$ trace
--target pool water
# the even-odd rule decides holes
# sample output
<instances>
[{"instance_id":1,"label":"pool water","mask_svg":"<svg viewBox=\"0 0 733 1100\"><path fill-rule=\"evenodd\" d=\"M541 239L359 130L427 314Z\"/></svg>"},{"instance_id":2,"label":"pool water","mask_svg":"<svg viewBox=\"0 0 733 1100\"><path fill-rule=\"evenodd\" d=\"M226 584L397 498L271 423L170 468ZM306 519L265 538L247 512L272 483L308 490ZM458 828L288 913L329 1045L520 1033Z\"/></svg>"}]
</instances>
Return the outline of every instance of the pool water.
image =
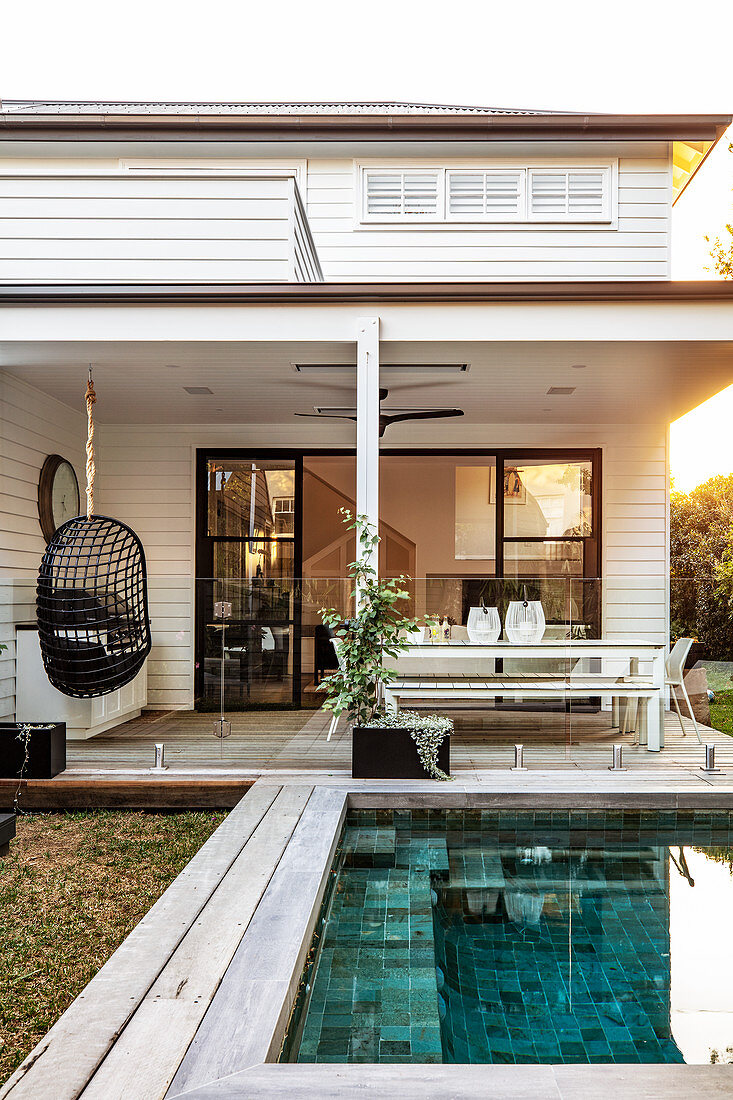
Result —
<instances>
[{"instance_id":1,"label":"pool water","mask_svg":"<svg viewBox=\"0 0 733 1100\"><path fill-rule=\"evenodd\" d=\"M454 1063L727 1062L733 1060L733 963L728 960L728 933L733 924L733 817L726 812L700 813L425 811L350 811L340 847L333 890L317 939L318 949L283 1057L302 1062L395 1062Z\"/></svg>"}]
</instances>

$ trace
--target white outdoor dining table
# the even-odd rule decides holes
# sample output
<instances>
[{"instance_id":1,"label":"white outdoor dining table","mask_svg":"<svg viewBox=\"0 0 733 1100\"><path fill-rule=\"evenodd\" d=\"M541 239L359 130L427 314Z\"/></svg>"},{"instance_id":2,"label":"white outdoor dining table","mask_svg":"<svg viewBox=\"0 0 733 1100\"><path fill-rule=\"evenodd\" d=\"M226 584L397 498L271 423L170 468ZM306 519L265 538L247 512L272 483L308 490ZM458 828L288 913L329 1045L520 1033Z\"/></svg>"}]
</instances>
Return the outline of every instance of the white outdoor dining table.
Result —
<instances>
[{"instance_id":1,"label":"white outdoor dining table","mask_svg":"<svg viewBox=\"0 0 733 1100\"><path fill-rule=\"evenodd\" d=\"M575 662L582 659L597 659L629 664L629 674L638 675L639 663L650 664L650 678L659 695L658 705L649 706L648 729L648 750L657 752L664 746L664 699L666 646L662 643L639 639L549 639L534 643L512 643L505 641L483 644L478 644L462 639L440 640L409 645L391 664L400 675L444 672L446 663L450 664L450 670L462 675L478 675L486 666L485 661L510 658L514 660L537 659L565 660ZM568 663L568 676L571 667Z\"/></svg>"}]
</instances>

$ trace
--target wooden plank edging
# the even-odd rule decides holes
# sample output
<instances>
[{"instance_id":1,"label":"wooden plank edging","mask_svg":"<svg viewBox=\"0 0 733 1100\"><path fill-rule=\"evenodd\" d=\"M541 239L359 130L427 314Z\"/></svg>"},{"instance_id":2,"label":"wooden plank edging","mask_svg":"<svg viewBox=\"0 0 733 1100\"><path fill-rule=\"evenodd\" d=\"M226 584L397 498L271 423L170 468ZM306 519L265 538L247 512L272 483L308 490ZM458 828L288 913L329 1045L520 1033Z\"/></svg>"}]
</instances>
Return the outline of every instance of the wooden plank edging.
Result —
<instances>
[{"instance_id":1,"label":"wooden plank edging","mask_svg":"<svg viewBox=\"0 0 733 1100\"><path fill-rule=\"evenodd\" d=\"M139 1007L82 1094L82 1100L159 1100L164 1096L210 1004L311 795L312 787L283 787L281 791L144 998Z\"/></svg>"},{"instance_id":2,"label":"wooden plank edging","mask_svg":"<svg viewBox=\"0 0 733 1100\"><path fill-rule=\"evenodd\" d=\"M157 810L232 809L254 784L255 780L247 778L232 778L223 773L221 778L201 777L150 777L145 775L104 778L93 777L69 778L64 773L52 780L22 780L19 803L23 809L43 811L101 809ZM11 809L18 787L18 780L0 778L0 809Z\"/></svg>"},{"instance_id":3,"label":"wooden plank edging","mask_svg":"<svg viewBox=\"0 0 733 1100\"><path fill-rule=\"evenodd\" d=\"M483 1064L343 1064L260 1064L181 1094L180 1100L271 1100L298 1098L302 1100L345 1100L369 1097L414 1100L486 1100L491 1097L503 1100L588 1100L624 1100L645 1097L657 1100L688 1100L695 1096L724 1100L733 1091L733 1066L726 1065L640 1064L515 1065Z\"/></svg>"},{"instance_id":4,"label":"wooden plank edging","mask_svg":"<svg viewBox=\"0 0 733 1100\"><path fill-rule=\"evenodd\" d=\"M316 787L214 998L166 1096L171 1097L252 1065L277 1057L292 1006L346 812L347 792L325 787Z\"/></svg>"}]
</instances>

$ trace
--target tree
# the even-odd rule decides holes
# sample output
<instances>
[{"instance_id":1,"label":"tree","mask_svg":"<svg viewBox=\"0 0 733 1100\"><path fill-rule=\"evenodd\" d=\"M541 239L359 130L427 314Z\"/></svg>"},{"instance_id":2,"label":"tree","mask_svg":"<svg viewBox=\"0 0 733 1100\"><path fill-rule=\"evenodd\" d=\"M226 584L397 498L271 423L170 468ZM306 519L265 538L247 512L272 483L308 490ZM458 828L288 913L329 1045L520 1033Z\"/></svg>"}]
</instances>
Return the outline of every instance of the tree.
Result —
<instances>
[{"instance_id":1,"label":"tree","mask_svg":"<svg viewBox=\"0 0 733 1100\"><path fill-rule=\"evenodd\" d=\"M710 254L714 262L714 271L724 279L733 279L733 225L727 224L725 228L731 239L723 241L720 237L716 237L712 243ZM710 238L706 236L705 239L710 244Z\"/></svg>"},{"instance_id":2,"label":"tree","mask_svg":"<svg viewBox=\"0 0 733 1100\"><path fill-rule=\"evenodd\" d=\"M671 630L673 640L681 636L696 637L707 646L706 656L712 659L733 660L733 582L731 578L731 557L733 553L733 474L715 476L688 493L673 490L671 496L671 535L670 558L671 588Z\"/></svg>"},{"instance_id":3,"label":"tree","mask_svg":"<svg viewBox=\"0 0 733 1100\"><path fill-rule=\"evenodd\" d=\"M733 279L733 225L727 224L724 229L729 234L727 238L716 237L712 243L710 255L714 262L714 271L724 279ZM728 147L730 152L733 152L733 142ZM710 244L710 238L706 235L705 240Z\"/></svg>"}]
</instances>

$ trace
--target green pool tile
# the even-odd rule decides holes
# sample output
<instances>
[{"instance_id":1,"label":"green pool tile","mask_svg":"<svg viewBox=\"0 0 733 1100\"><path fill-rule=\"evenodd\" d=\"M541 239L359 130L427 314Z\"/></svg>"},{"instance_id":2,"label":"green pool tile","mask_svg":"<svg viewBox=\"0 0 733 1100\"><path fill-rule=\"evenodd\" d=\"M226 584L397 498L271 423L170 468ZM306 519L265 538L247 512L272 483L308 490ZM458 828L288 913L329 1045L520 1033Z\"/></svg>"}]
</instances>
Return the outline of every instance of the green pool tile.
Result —
<instances>
[{"instance_id":1,"label":"green pool tile","mask_svg":"<svg viewBox=\"0 0 733 1100\"><path fill-rule=\"evenodd\" d=\"M541 1062L680 1062L684 1057L669 1031L670 971L668 845L705 849L715 842L723 852L733 840L730 815L724 813L596 811L389 811L349 811L342 846L344 857L313 975L298 1057L304 1061L465 1062L526 1063Z\"/></svg>"}]
</instances>

